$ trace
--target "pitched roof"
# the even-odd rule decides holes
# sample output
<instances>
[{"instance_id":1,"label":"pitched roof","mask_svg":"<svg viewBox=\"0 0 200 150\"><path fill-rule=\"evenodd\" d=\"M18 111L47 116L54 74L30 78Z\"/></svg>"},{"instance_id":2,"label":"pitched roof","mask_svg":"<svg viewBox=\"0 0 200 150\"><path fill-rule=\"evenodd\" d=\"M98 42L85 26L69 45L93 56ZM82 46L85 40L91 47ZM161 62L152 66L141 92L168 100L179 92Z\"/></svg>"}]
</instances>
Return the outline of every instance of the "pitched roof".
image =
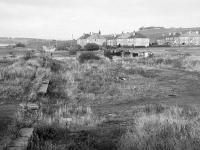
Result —
<instances>
[{"instance_id":1,"label":"pitched roof","mask_svg":"<svg viewBox=\"0 0 200 150\"><path fill-rule=\"evenodd\" d=\"M135 33L134 39L135 38L148 38L146 36L140 33Z\"/></svg>"},{"instance_id":2,"label":"pitched roof","mask_svg":"<svg viewBox=\"0 0 200 150\"><path fill-rule=\"evenodd\" d=\"M111 35L105 35L103 36L107 39L105 40L111 40L116 39L120 36L122 35L116 34L115 35L113 34Z\"/></svg>"},{"instance_id":3,"label":"pitched roof","mask_svg":"<svg viewBox=\"0 0 200 150\"><path fill-rule=\"evenodd\" d=\"M84 34L78 39L86 39L90 36L92 35L88 34Z\"/></svg>"},{"instance_id":4,"label":"pitched roof","mask_svg":"<svg viewBox=\"0 0 200 150\"><path fill-rule=\"evenodd\" d=\"M88 39L105 39L105 37L98 33L94 33L87 38Z\"/></svg>"},{"instance_id":5,"label":"pitched roof","mask_svg":"<svg viewBox=\"0 0 200 150\"><path fill-rule=\"evenodd\" d=\"M164 35L158 38L158 40L164 39L172 37L180 37L181 34L179 33L174 33L176 34L172 34L168 35L170 34Z\"/></svg>"},{"instance_id":6,"label":"pitched roof","mask_svg":"<svg viewBox=\"0 0 200 150\"><path fill-rule=\"evenodd\" d=\"M125 33L118 37L120 39L125 39L138 38L147 38L147 37L139 33L136 33L133 32L129 33Z\"/></svg>"},{"instance_id":7,"label":"pitched roof","mask_svg":"<svg viewBox=\"0 0 200 150\"><path fill-rule=\"evenodd\" d=\"M104 38L106 38L106 40L110 40L115 38L116 37L112 34L113 35L104 35Z\"/></svg>"}]
</instances>

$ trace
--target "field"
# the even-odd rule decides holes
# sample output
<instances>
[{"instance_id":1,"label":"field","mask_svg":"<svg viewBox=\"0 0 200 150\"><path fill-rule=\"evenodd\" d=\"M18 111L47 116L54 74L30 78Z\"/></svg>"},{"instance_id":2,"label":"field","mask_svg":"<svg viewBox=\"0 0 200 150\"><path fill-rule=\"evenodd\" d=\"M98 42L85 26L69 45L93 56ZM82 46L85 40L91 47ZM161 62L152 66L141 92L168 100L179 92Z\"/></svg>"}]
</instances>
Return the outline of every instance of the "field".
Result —
<instances>
[{"instance_id":1,"label":"field","mask_svg":"<svg viewBox=\"0 0 200 150\"><path fill-rule=\"evenodd\" d=\"M18 136L19 129L25 127L34 127L34 132L29 142L28 149L33 150L37 149L46 150L62 150L66 149L73 150L147 150L145 149L153 150L158 149L167 150L188 149L195 150L199 149L200 143L200 81L200 48L160 48L134 49L134 51L151 51L155 54L153 58L134 57L136 58L127 57L123 58L119 57L114 57L112 61L99 53L94 53L96 57L90 56L89 60L85 57L69 56L69 54L62 52L58 52L51 58L47 55L41 53L36 56L23 51L19 51L20 58L1 58L0 63L1 74L0 79L0 145L6 146L10 141ZM21 102L29 102L37 104L40 108L37 112L33 111L27 111L21 112L18 107ZM39 94L38 90L43 80L49 78L49 86L46 94ZM7 56L6 50L2 50L1 53Z\"/></svg>"}]
</instances>

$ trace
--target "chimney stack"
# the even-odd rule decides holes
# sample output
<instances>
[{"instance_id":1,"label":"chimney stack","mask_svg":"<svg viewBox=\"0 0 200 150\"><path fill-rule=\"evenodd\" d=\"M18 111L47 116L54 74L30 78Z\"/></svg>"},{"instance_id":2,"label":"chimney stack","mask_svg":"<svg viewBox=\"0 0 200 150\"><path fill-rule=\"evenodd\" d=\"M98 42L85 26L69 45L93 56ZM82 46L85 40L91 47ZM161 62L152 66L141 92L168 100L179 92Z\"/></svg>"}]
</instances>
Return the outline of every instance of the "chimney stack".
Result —
<instances>
[{"instance_id":1,"label":"chimney stack","mask_svg":"<svg viewBox=\"0 0 200 150\"><path fill-rule=\"evenodd\" d=\"M135 30L134 32L133 30L133 36L137 35L136 34Z\"/></svg>"}]
</instances>

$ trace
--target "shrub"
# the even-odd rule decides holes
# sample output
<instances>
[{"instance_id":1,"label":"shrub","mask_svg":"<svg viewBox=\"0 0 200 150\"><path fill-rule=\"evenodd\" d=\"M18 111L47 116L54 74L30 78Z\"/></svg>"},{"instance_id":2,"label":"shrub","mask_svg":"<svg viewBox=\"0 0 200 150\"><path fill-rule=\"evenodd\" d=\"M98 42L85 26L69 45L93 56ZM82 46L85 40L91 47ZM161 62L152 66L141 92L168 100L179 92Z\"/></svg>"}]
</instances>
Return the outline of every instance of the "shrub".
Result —
<instances>
[{"instance_id":1,"label":"shrub","mask_svg":"<svg viewBox=\"0 0 200 150\"><path fill-rule=\"evenodd\" d=\"M56 72L58 72L61 68L61 67L60 63L54 60L50 61L50 65L49 63L51 70L51 71Z\"/></svg>"},{"instance_id":2,"label":"shrub","mask_svg":"<svg viewBox=\"0 0 200 150\"><path fill-rule=\"evenodd\" d=\"M174 59L172 62L172 66L176 68L179 68L179 70L182 66L182 60L178 59Z\"/></svg>"},{"instance_id":3,"label":"shrub","mask_svg":"<svg viewBox=\"0 0 200 150\"><path fill-rule=\"evenodd\" d=\"M165 60L162 58L157 58L159 59L155 59L155 64L160 64L164 63ZM169 61L168 63L169 59L168 58L167 64L169 64Z\"/></svg>"},{"instance_id":4,"label":"shrub","mask_svg":"<svg viewBox=\"0 0 200 150\"><path fill-rule=\"evenodd\" d=\"M29 59L33 58L33 53L31 51L27 51L24 56L25 61L26 60L30 60Z\"/></svg>"},{"instance_id":5,"label":"shrub","mask_svg":"<svg viewBox=\"0 0 200 150\"><path fill-rule=\"evenodd\" d=\"M199 122L193 118L199 117L198 108L196 111L193 107L189 108L175 107L171 106L172 107L165 107L165 110L161 109L162 111L151 113L150 111L149 113L141 111L137 114L134 125L128 129L126 134L121 137L121 142L119 150L142 150L146 149L151 150L159 149L166 150L173 150L180 149L184 150L189 149L193 150L200 146L199 137Z\"/></svg>"},{"instance_id":6,"label":"shrub","mask_svg":"<svg viewBox=\"0 0 200 150\"><path fill-rule=\"evenodd\" d=\"M126 48L134 48L134 45L130 46L127 46L125 45L121 47Z\"/></svg>"},{"instance_id":7,"label":"shrub","mask_svg":"<svg viewBox=\"0 0 200 150\"><path fill-rule=\"evenodd\" d=\"M70 49L71 50L77 51L81 50L82 47L81 46L77 44L77 45L72 46Z\"/></svg>"},{"instance_id":8,"label":"shrub","mask_svg":"<svg viewBox=\"0 0 200 150\"><path fill-rule=\"evenodd\" d=\"M90 52L84 52L86 53L82 53L79 57L79 61L80 63L84 63L85 61L92 60L100 60L100 57L95 55L94 53Z\"/></svg>"},{"instance_id":9,"label":"shrub","mask_svg":"<svg viewBox=\"0 0 200 150\"><path fill-rule=\"evenodd\" d=\"M64 138L68 137L68 130L60 128L55 125L50 126L50 125L40 125L34 129L33 134L28 143L28 148L26 149L33 150L54 150L56 149L56 145L55 145L51 142L55 142L61 139L62 138Z\"/></svg>"},{"instance_id":10,"label":"shrub","mask_svg":"<svg viewBox=\"0 0 200 150\"><path fill-rule=\"evenodd\" d=\"M105 50L104 52L104 56L110 59L114 58L113 57L112 53L108 50Z\"/></svg>"},{"instance_id":11,"label":"shrub","mask_svg":"<svg viewBox=\"0 0 200 150\"><path fill-rule=\"evenodd\" d=\"M78 50L79 51L83 48L79 45L75 45L71 47L69 51L69 55L76 55Z\"/></svg>"},{"instance_id":12,"label":"shrub","mask_svg":"<svg viewBox=\"0 0 200 150\"><path fill-rule=\"evenodd\" d=\"M63 51L61 50L67 51L68 49L66 45L60 45L62 46L57 46L56 49L58 51Z\"/></svg>"},{"instance_id":13,"label":"shrub","mask_svg":"<svg viewBox=\"0 0 200 150\"><path fill-rule=\"evenodd\" d=\"M84 49L88 51L92 51L99 50L99 46L97 44L93 43L89 43L85 45L84 48Z\"/></svg>"},{"instance_id":14,"label":"shrub","mask_svg":"<svg viewBox=\"0 0 200 150\"><path fill-rule=\"evenodd\" d=\"M70 50L69 53L69 55L76 55L77 53L78 52L74 50Z\"/></svg>"},{"instance_id":15,"label":"shrub","mask_svg":"<svg viewBox=\"0 0 200 150\"><path fill-rule=\"evenodd\" d=\"M61 78L59 75L52 75L51 78L48 88L47 95L51 97L52 98L56 98L56 99L60 98L67 99L68 97L66 92L64 88L63 87L65 83Z\"/></svg>"},{"instance_id":16,"label":"shrub","mask_svg":"<svg viewBox=\"0 0 200 150\"><path fill-rule=\"evenodd\" d=\"M26 45L22 43L20 43L20 42L16 44L15 47L26 47Z\"/></svg>"}]
</instances>

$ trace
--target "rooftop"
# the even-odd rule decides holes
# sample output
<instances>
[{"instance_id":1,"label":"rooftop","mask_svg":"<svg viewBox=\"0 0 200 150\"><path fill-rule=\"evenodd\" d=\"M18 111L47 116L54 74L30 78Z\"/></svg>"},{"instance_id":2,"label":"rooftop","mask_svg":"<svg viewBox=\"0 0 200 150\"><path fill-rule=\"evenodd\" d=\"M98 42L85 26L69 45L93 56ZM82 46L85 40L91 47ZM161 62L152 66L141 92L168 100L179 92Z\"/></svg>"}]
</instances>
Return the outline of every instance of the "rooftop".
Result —
<instances>
[{"instance_id":1,"label":"rooftop","mask_svg":"<svg viewBox=\"0 0 200 150\"><path fill-rule=\"evenodd\" d=\"M200 37L200 34L196 33L187 33L180 35L180 37Z\"/></svg>"},{"instance_id":2,"label":"rooftop","mask_svg":"<svg viewBox=\"0 0 200 150\"><path fill-rule=\"evenodd\" d=\"M92 35L88 34L84 34L78 39L86 39L90 36Z\"/></svg>"},{"instance_id":3,"label":"rooftop","mask_svg":"<svg viewBox=\"0 0 200 150\"><path fill-rule=\"evenodd\" d=\"M120 36L117 38L121 39L125 39L136 38L147 38L147 37L139 33L132 32L130 33L124 33Z\"/></svg>"},{"instance_id":4,"label":"rooftop","mask_svg":"<svg viewBox=\"0 0 200 150\"><path fill-rule=\"evenodd\" d=\"M106 38L102 35L98 33L94 33L87 38L88 39L104 39Z\"/></svg>"},{"instance_id":5,"label":"rooftop","mask_svg":"<svg viewBox=\"0 0 200 150\"><path fill-rule=\"evenodd\" d=\"M181 34L179 33L170 33L172 34L167 34L160 37L159 39L163 39L173 37L180 37Z\"/></svg>"}]
</instances>

